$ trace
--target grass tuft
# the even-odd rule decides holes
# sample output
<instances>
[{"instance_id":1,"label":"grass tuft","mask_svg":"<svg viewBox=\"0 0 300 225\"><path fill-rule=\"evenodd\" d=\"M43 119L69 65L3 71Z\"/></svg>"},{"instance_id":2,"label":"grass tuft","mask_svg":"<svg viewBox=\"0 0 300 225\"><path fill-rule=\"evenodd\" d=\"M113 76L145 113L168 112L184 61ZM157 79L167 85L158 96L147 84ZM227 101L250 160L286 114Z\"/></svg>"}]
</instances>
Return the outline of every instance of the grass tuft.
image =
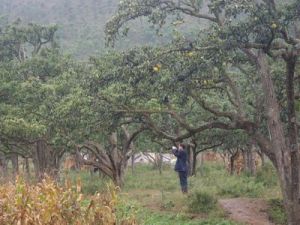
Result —
<instances>
[{"instance_id":1,"label":"grass tuft","mask_svg":"<svg viewBox=\"0 0 300 225\"><path fill-rule=\"evenodd\" d=\"M215 197L208 193L206 192L196 191L194 192L188 196L188 208L190 212L195 213L208 213L216 208L217 199Z\"/></svg>"},{"instance_id":2,"label":"grass tuft","mask_svg":"<svg viewBox=\"0 0 300 225\"><path fill-rule=\"evenodd\" d=\"M270 217L271 221L277 225L283 225L287 224L287 216L284 209L283 202L281 199L270 199L268 202L269 207L268 209L268 213Z\"/></svg>"}]
</instances>

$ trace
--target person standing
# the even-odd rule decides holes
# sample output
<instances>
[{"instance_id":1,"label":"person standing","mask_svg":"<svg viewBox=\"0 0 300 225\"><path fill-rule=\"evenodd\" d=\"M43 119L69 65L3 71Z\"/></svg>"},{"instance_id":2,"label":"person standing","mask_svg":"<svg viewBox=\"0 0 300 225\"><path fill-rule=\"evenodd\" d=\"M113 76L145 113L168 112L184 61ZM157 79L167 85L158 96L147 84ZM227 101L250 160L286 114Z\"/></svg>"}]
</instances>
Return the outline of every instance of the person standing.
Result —
<instances>
[{"instance_id":1,"label":"person standing","mask_svg":"<svg viewBox=\"0 0 300 225\"><path fill-rule=\"evenodd\" d=\"M179 143L178 148L174 146L172 148L172 152L177 158L177 160L174 168L176 172L178 172L180 182L182 193L184 193L184 194L188 192L188 186L187 179L188 175L187 156L187 152L185 148L184 144L180 144Z\"/></svg>"}]
</instances>

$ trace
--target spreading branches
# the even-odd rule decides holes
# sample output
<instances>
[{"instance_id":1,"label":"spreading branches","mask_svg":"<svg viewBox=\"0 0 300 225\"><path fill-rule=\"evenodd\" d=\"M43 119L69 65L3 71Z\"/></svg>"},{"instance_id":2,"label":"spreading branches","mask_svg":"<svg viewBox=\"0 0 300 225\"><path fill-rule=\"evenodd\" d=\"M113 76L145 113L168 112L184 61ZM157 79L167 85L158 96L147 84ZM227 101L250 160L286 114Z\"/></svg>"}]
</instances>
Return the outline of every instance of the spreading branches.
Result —
<instances>
[{"instance_id":1,"label":"spreading branches","mask_svg":"<svg viewBox=\"0 0 300 225\"><path fill-rule=\"evenodd\" d=\"M135 131L130 134L128 130L125 126L122 126L122 129L126 137L126 139L124 143L123 152L125 152L127 154L133 141L137 138L137 136L147 129L143 124L142 126ZM129 156L127 155L127 157L131 157Z\"/></svg>"},{"instance_id":2,"label":"spreading branches","mask_svg":"<svg viewBox=\"0 0 300 225\"><path fill-rule=\"evenodd\" d=\"M152 129L155 133L163 138L170 140L173 142L176 142L184 140L206 130L213 129L222 129L229 130L234 129L236 128L234 124L227 124L222 122L216 121L215 121L201 125L197 127L189 127L189 131L188 129L185 133L178 135L173 135L166 132L165 130L158 127L148 114L144 114L147 125Z\"/></svg>"},{"instance_id":3,"label":"spreading branches","mask_svg":"<svg viewBox=\"0 0 300 225\"><path fill-rule=\"evenodd\" d=\"M217 116L218 117L223 117L228 118L233 121L237 116L236 115L234 112L223 112L216 109L210 106L209 105L209 104L199 97L192 91L190 93L193 99L204 109Z\"/></svg>"},{"instance_id":4,"label":"spreading branches","mask_svg":"<svg viewBox=\"0 0 300 225\"><path fill-rule=\"evenodd\" d=\"M221 143L212 144L205 147L201 147L203 148L197 150L196 153L197 154L201 153L202 152L206 151L210 149L213 149L219 147L223 145L223 142L219 142ZM202 145L201 142L199 145L203 146Z\"/></svg>"},{"instance_id":5,"label":"spreading branches","mask_svg":"<svg viewBox=\"0 0 300 225\"><path fill-rule=\"evenodd\" d=\"M196 5L190 4L183 4L188 2L182 2L181 4L177 4L173 1L167 0L152 1L146 0L136 0L134 1L130 0L122 3L119 7L118 13L107 23L105 28L106 38L106 43L113 45L116 38L118 34L120 29L128 22L140 17L155 17L155 19L151 19L153 24L163 25L167 15L178 12L187 15L191 16L195 18L207 20L215 23L219 23L219 19L212 15L201 13ZM159 16L154 14L159 12L157 11L161 12Z\"/></svg>"}]
</instances>

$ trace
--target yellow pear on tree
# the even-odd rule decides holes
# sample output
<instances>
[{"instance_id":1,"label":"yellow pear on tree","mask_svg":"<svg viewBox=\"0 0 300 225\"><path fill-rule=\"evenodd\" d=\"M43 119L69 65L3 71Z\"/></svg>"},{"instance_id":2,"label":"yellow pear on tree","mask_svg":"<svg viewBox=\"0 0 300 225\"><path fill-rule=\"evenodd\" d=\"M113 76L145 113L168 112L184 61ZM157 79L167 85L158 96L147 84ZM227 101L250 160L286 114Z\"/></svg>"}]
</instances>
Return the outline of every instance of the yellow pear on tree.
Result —
<instances>
[{"instance_id":1,"label":"yellow pear on tree","mask_svg":"<svg viewBox=\"0 0 300 225\"><path fill-rule=\"evenodd\" d=\"M272 29L276 29L277 28L277 24L276 23L272 23L271 27Z\"/></svg>"},{"instance_id":2,"label":"yellow pear on tree","mask_svg":"<svg viewBox=\"0 0 300 225\"><path fill-rule=\"evenodd\" d=\"M161 68L161 64L157 64L153 67L153 71L158 72L159 72Z\"/></svg>"}]
</instances>

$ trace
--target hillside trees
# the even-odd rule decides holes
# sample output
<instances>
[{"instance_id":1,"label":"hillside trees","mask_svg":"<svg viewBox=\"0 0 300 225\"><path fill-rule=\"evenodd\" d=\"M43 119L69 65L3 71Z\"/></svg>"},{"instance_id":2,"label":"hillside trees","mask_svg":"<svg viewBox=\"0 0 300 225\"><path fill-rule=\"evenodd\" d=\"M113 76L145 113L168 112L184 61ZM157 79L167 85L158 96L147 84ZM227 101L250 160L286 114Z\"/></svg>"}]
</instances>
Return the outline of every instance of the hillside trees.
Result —
<instances>
[{"instance_id":1,"label":"hillside trees","mask_svg":"<svg viewBox=\"0 0 300 225\"><path fill-rule=\"evenodd\" d=\"M300 1L291 1L285 5L280 2L268 0L259 2L251 1L202 1L174 1L138 0L136 1L123 1L116 15L107 25L107 37L108 41L114 41L121 27L130 20L146 15L155 24L163 25L170 14L185 14L200 20L208 20L210 24L210 30L201 30L199 35L191 40L185 40L185 44L178 48L179 41L173 43L171 50L166 48L162 50L168 57L159 56L163 66L169 65L170 74L161 69L161 76L148 75L146 79L159 80L171 76L176 79L169 82L168 90L176 84L180 95L184 90L184 94L194 101L204 110L210 113L214 119L209 128L234 129L241 129L257 142L261 150L265 153L275 166L280 179L284 202L290 224L300 224L299 208L299 168L298 129L295 105L295 94L298 90L295 86L295 70L299 53L300 42L294 27L299 23ZM208 81L204 82L205 76L226 85L221 88L213 82L215 87L208 90L202 87L200 83L207 85ZM189 135L194 132L199 132L204 129L186 126ZM187 53L193 57L182 62L178 58ZM169 136L163 132L156 129L162 135ZM227 99L224 105L224 95ZM200 116L198 121L204 121ZM207 7L206 11L200 9ZM170 61L172 57L177 60ZM136 68L141 65L137 64Z\"/></svg>"},{"instance_id":2,"label":"hillside trees","mask_svg":"<svg viewBox=\"0 0 300 225\"><path fill-rule=\"evenodd\" d=\"M20 18L26 23L35 23L44 24L49 26L54 23L60 25L55 35L60 39L61 52L70 54L76 58L88 60L89 56L104 55L106 51L104 37L104 29L105 23L113 14L117 8L118 0L104 0L100 1L88 0L84 2L80 0L74 0L71 2L67 0L52 0L51 2L44 0L37 2L34 0L2 0L0 11L0 23L5 22L11 23ZM135 28L131 33L124 41L117 44L118 48L125 49L138 43L156 45L166 42L169 37L157 37L154 30L144 25L139 21L134 23Z\"/></svg>"}]
</instances>

